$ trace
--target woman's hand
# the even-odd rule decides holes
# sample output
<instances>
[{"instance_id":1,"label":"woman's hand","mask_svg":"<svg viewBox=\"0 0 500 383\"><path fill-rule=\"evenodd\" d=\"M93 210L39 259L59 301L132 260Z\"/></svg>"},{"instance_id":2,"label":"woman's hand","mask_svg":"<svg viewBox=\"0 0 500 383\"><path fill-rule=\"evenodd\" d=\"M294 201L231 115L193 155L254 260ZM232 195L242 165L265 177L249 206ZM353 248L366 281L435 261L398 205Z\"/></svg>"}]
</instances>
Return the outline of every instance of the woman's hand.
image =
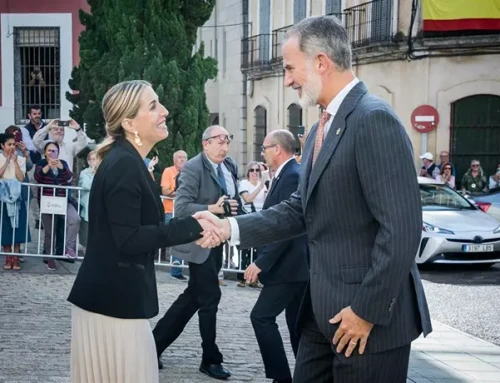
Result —
<instances>
[{"instance_id":1,"label":"woman's hand","mask_svg":"<svg viewBox=\"0 0 500 383\"><path fill-rule=\"evenodd\" d=\"M63 169L63 165L61 161L58 159L54 160L54 161L56 165L55 166L59 169Z\"/></svg>"}]
</instances>

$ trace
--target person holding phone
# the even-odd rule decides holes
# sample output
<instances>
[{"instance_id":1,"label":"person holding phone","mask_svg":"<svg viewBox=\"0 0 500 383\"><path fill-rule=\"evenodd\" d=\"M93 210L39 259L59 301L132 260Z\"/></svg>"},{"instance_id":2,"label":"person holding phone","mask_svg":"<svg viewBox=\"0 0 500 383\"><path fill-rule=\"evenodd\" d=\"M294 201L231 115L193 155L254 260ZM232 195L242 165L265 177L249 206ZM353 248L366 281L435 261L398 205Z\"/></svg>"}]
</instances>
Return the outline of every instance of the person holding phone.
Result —
<instances>
[{"instance_id":1,"label":"person holding phone","mask_svg":"<svg viewBox=\"0 0 500 383\"><path fill-rule=\"evenodd\" d=\"M55 119L45 126L37 131L33 138L33 142L35 146L40 153L44 153L45 148L47 143L52 142L56 142L59 147L59 151L58 158L66 162L70 171L73 171L73 165L75 156L83 150L87 145L87 137L79 125L73 120L64 121L59 119ZM65 141L65 129L70 129L76 131L76 141L74 142L69 140ZM46 138L48 133L48 140Z\"/></svg>"},{"instance_id":2,"label":"person holding phone","mask_svg":"<svg viewBox=\"0 0 500 383\"><path fill-rule=\"evenodd\" d=\"M55 196L68 198L65 223L66 233L66 239L64 255L71 259L75 259L77 256L76 242L80 224L80 218L77 211L78 207L70 195L70 190L66 189L50 187L43 187L43 185L52 185L71 186L71 182L73 175L66 161L59 158L60 147L56 142L50 142L45 145L44 152L46 157L37 164L34 176L37 182L42 185L42 189L41 194L45 196ZM42 222L45 230L44 241L44 253L52 256L55 252L52 246L53 229L56 216L52 214L42 214ZM47 268L50 270L56 270L55 260L52 258L47 261Z\"/></svg>"}]
</instances>

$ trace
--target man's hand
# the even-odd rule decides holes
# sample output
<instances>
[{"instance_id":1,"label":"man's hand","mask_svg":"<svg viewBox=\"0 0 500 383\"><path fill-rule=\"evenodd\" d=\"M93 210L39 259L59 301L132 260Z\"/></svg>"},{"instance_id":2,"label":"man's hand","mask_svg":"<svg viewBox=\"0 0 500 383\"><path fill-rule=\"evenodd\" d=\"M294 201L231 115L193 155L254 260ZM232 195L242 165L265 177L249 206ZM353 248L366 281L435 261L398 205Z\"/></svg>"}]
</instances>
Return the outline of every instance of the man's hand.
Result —
<instances>
[{"instance_id":1,"label":"man's hand","mask_svg":"<svg viewBox=\"0 0 500 383\"><path fill-rule=\"evenodd\" d=\"M70 120L69 121L69 126L67 126L71 129L75 130L75 131L80 129L80 127L78 123L72 119Z\"/></svg>"},{"instance_id":2,"label":"man's hand","mask_svg":"<svg viewBox=\"0 0 500 383\"><path fill-rule=\"evenodd\" d=\"M228 220L219 218L213 214L207 211L201 211L203 212L198 212L193 215L194 218L198 220L203 219L213 224L214 226L219 228L221 230L216 232L222 242L223 242L229 239L231 234L231 228Z\"/></svg>"},{"instance_id":3,"label":"man's hand","mask_svg":"<svg viewBox=\"0 0 500 383\"><path fill-rule=\"evenodd\" d=\"M49 130L49 131L55 128L58 128L59 126L58 124L60 120L58 119L54 119L50 121L47 126Z\"/></svg>"},{"instance_id":4,"label":"man's hand","mask_svg":"<svg viewBox=\"0 0 500 383\"><path fill-rule=\"evenodd\" d=\"M226 200L230 203L232 215L237 215L238 203L238 201L229 199L228 198L227 196L223 196L219 198L219 199L214 205L210 205L209 208L210 213L215 214L225 214L225 213L223 205Z\"/></svg>"},{"instance_id":5,"label":"man's hand","mask_svg":"<svg viewBox=\"0 0 500 383\"><path fill-rule=\"evenodd\" d=\"M195 243L203 248L213 248L219 246L221 243L222 231L220 227L207 220L203 218L199 218L198 222L203 229L202 234L204 236Z\"/></svg>"},{"instance_id":6,"label":"man's hand","mask_svg":"<svg viewBox=\"0 0 500 383\"><path fill-rule=\"evenodd\" d=\"M252 263L252 264L248 266L246 270L245 269L244 277L247 282L254 283L258 281L258 276L261 271L261 269L254 263Z\"/></svg>"},{"instance_id":7,"label":"man's hand","mask_svg":"<svg viewBox=\"0 0 500 383\"><path fill-rule=\"evenodd\" d=\"M361 318L354 313L350 306L348 306L340 311L337 315L329 321L332 324L341 323L334 335L333 344L337 346L336 351L341 354L347 344L348 346L345 354L346 358L350 356L359 343L359 347L358 351L360 355L364 353L366 346L368 337L373 327L373 324Z\"/></svg>"}]
</instances>

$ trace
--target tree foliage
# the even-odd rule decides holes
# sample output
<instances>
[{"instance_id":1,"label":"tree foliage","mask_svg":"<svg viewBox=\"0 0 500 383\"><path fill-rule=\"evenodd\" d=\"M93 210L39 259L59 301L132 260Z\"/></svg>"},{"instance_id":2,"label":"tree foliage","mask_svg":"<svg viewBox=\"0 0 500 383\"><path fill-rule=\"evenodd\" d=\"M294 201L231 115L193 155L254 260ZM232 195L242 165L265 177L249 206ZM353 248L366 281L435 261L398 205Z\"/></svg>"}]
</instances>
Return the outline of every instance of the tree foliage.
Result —
<instances>
[{"instance_id":1,"label":"tree foliage","mask_svg":"<svg viewBox=\"0 0 500 383\"><path fill-rule=\"evenodd\" d=\"M168 124L170 134L168 139L158 144L156 149L163 165L171 164L173 151L184 149L190 157L199 152L200 138L203 130L207 127L209 114L205 98L204 87L207 80L215 78L217 71L217 63L213 58L205 57L203 44L195 51L197 31L209 18L215 5L215 0L89 0L90 14L80 10L80 20L85 28L79 39L80 49L80 64L73 69L69 86L74 92L65 94L74 107L69 115L81 124L85 123L88 136L99 141L105 136L104 122L101 107L104 94L113 85L123 80L141 79L151 82L161 102L169 111Z\"/></svg>"}]
</instances>

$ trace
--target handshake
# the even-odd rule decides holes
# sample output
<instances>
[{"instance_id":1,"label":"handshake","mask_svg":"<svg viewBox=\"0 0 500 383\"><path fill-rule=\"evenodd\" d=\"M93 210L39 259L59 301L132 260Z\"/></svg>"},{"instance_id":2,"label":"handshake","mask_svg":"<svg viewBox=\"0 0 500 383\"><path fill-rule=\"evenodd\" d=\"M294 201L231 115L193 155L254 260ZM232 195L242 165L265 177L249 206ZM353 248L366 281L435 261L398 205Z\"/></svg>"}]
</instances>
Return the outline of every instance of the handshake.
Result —
<instances>
[{"instance_id":1,"label":"handshake","mask_svg":"<svg viewBox=\"0 0 500 383\"><path fill-rule=\"evenodd\" d=\"M193 216L198 222L203 229L202 234L204 236L195 242L197 245L203 248L213 248L218 246L230 238L231 234L231 229L229 221L226 219L221 219L208 211L204 211L194 214Z\"/></svg>"}]
</instances>

